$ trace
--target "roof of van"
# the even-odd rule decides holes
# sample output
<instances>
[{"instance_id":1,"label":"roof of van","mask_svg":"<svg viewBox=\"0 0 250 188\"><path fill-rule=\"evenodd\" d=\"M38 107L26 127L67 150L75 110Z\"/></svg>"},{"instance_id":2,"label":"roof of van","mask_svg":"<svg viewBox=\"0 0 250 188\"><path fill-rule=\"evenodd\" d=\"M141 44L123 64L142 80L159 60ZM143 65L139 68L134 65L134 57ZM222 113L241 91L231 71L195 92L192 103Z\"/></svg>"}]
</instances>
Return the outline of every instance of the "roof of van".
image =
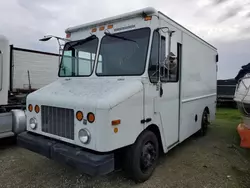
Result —
<instances>
[{"instance_id":1,"label":"roof of van","mask_svg":"<svg viewBox=\"0 0 250 188\"><path fill-rule=\"evenodd\" d=\"M174 23L181 27L181 28L185 30L189 33L193 35L207 44L211 47L217 50L216 47L215 47L198 36L189 30L173 20L161 12L152 7L146 7L148 8L141 9L134 11L126 13L111 17L102 19L88 23L72 27L67 28L65 31L67 33L75 32L84 28L93 27L103 24L105 25L106 24L110 23L111 20L113 22L139 16L143 14L143 13L147 15L155 15L159 16L159 14L165 17L170 20Z\"/></svg>"},{"instance_id":2,"label":"roof of van","mask_svg":"<svg viewBox=\"0 0 250 188\"><path fill-rule=\"evenodd\" d=\"M147 7L149 8L146 8L130 12L126 13L111 17L103 19L102 19L92 22L80 25L66 29L66 33L69 32L73 32L82 29L82 28L91 27L98 25L107 23L111 21L115 21L122 20L129 18L134 17L141 15L144 13L148 15L151 15L158 14L158 11L155 9L151 7Z\"/></svg>"}]
</instances>

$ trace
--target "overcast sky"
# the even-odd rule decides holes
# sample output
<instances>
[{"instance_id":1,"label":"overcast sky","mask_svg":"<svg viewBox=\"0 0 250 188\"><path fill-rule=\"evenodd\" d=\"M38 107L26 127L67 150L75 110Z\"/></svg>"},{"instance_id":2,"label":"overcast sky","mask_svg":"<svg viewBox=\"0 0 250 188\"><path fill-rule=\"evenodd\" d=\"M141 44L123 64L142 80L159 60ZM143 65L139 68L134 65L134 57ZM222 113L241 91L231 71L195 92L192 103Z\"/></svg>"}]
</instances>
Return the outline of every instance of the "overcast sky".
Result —
<instances>
[{"instance_id":1,"label":"overcast sky","mask_svg":"<svg viewBox=\"0 0 250 188\"><path fill-rule=\"evenodd\" d=\"M189 29L215 46L218 50L220 57L218 78L230 78L235 76L242 65L250 62L250 0L153 0L126 0L122 1L112 0L12 0L4 1L2 0L0 4L0 33L8 37L11 43L18 47L54 52L58 49L56 41L52 40L48 42L40 42L37 40L47 34L51 34L59 36L65 36L64 30L69 27L107 17L146 7L151 6L159 10Z\"/></svg>"}]
</instances>

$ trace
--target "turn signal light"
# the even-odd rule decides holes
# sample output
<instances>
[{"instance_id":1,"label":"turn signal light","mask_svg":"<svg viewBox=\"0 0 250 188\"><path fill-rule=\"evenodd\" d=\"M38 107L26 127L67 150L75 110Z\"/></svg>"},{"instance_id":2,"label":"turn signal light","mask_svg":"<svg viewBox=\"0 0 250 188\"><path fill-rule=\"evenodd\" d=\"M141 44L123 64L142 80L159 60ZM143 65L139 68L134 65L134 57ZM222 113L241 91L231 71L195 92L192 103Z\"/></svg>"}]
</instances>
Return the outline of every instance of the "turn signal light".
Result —
<instances>
[{"instance_id":1,"label":"turn signal light","mask_svg":"<svg viewBox=\"0 0 250 188\"><path fill-rule=\"evenodd\" d=\"M28 105L28 109L31 113L33 109L33 106L30 104Z\"/></svg>"},{"instance_id":2,"label":"turn signal light","mask_svg":"<svg viewBox=\"0 0 250 188\"><path fill-rule=\"evenodd\" d=\"M96 32L97 30L97 28L93 28L92 31L92 32Z\"/></svg>"},{"instance_id":3,"label":"turn signal light","mask_svg":"<svg viewBox=\"0 0 250 188\"><path fill-rule=\"evenodd\" d=\"M70 38L71 37L71 33L66 33L66 38Z\"/></svg>"},{"instance_id":4,"label":"turn signal light","mask_svg":"<svg viewBox=\"0 0 250 188\"><path fill-rule=\"evenodd\" d=\"M40 112L40 107L37 105L35 105L35 112L38 113Z\"/></svg>"},{"instance_id":5,"label":"turn signal light","mask_svg":"<svg viewBox=\"0 0 250 188\"><path fill-rule=\"evenodd\" d=\"M114 133L118 133L118 128L116 126L114 129Z\"/></svg>"},{"instance_id":6,"label":"turn signal light","mask_svg":"<svg viewBox=\"0 0 250 188\"><path fill-rule=\"evenodd\" d=\"M98 30L102 31L106 28L103 26L102 26L98 28L100 29Z\"/></svg>"},{"instance_id":7,"label":"turn signal light","mask_svg":"<svg viewBox=\"0 0 250 188\"><path fill-rule=\"evenodd\" d=\"M93 123L95 120L95 115L91 112L89 112L87 116L87 120L91 123Z\"/></svg>"},{"instance_id":8,"label":"turn signal light","mask_svg":"<svg viewBox=\"0 0 250 188\"><path fill-rule=\"evenodd\" d=\"M121 120L119 119L117 120L113 120L112 122L112 126L115 126L120 124L121 122Z\"/></svg>"},{"instance_id":9,"label":"turn signal light","mask_svg":"<svg viewBox=\"0 0 250 188\"><path fill-rule=\"evenodd\" d=\"M112 29L113 27L113 25L108 25L107 27L108 29Z\"/></svg>"},{"instance_id":10,"label":"turn signal light","mask_svg":"<svg viewBox=\"0 0 250 188\"><path fill-rule=\"evenodd\" d=\"M79 110L76 114L76 117L78 121L82 121L83 119L83 113L80 111Z\"/></svg>"},{"instance_id":11,"label":"turn signal light","mask_svg":"<svg viewBox=\"0 0 250 188\"><path fill-rule=\"evenodd\" d=\"M143 19L146 21L152 20L152 16L147 16Z\"/></svg>"}]
</instances>

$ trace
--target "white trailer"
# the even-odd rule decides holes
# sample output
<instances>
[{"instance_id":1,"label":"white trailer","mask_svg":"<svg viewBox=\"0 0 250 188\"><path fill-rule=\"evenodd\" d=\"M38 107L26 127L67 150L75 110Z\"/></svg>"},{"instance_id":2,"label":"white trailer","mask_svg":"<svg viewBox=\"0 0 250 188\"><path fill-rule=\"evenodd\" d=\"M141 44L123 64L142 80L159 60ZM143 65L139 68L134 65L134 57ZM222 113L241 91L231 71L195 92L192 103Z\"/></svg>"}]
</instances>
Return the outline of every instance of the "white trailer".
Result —
<instances>
[{"instance_id":1,"label":"white trailer","mask_svg":"<svg viewBox=\"0 0 250 188\"><path fill-rule=\"evenodd\" d=\"M9 42L7 38L3 36L0 36L0 104L0 138L3 138L13 136L25 130L26 119L25 118L24 110L26 106L25 103L25 99L27 94L44 86L56 80L57 79L58 65L59 55L51 53L20 48L17 48L12 45L9 45Z\"/></svg>"},{"instance_id":2,"label":"white trailer","mask_svg":"<svg viewBox=\"0 0 250 188\"><path fill-rule=\"evenodd\" d=\"M154 171L160 150L165 153L195 133L198 132L204 135L210 120L214 120L216 108L216 90L217 64L218 56L216 48L209 44L162 13L152 8L148 8L136 11L82 25L67 29L66 33L72 42L65 43L58 80L28 95L27 100L27 131L18 135L18 144L23 147L52 159L71 165L90 175L100 175L109 173L116 168L117 161L121 160L124 168L133 179L140 182L148 179Z\"/></svg>"},{"instance_id":3,"label":"white trailer","mask_svg":"<svg viewBox=\"0 0 250 188\"><path fill-rule=\"evenodd\" d=\"M11 57L10 61L11 65L10 74L10 90L14 92L20 92L33 91L45 86L50 83L56 80L58 76L57 76L59 64L58 62L59 56L58 54L33 50L15 47L11 44L10 53L10 57Z\"/></svg>"},{"instance_id":4,"label":"white trailer","mask_svg":"<svg viewBox=\"0 0 250 188\"><path fill-rule=\"evenodd\" d=\"M1 35L0 38L0 138L4 138L14 136L14 135L24 131L25 129L25 123L26 121L25 116L25 112L21 110L11 110L11 112L5 112L4 108L1 107L4 106L8 106L8 97L10 74L10 65L9 61L10 57L10 53L9 42L7 38Z\"/></svg>"}]
</instances>

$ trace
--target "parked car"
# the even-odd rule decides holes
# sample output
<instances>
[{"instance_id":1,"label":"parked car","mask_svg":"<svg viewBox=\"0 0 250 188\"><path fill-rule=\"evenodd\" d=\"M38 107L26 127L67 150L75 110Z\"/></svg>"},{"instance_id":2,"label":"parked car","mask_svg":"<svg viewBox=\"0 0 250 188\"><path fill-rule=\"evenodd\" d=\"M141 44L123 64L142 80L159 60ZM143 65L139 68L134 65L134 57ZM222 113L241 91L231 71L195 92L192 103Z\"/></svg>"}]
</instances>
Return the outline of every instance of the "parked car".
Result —
<instances>
[{"instance_id":1,"label":"parked car","mask_svg":"<svg viewBox=\"0 0 250 188\"><path fill-rule=\"evenodd\" d=\"M217 105L220 106L230 106L235 107L236 105L236 104L234 100L234 96L237 83L238 82L234 79L226 79L224 80L217 80Z\"/></svg>"}]
</instances>

